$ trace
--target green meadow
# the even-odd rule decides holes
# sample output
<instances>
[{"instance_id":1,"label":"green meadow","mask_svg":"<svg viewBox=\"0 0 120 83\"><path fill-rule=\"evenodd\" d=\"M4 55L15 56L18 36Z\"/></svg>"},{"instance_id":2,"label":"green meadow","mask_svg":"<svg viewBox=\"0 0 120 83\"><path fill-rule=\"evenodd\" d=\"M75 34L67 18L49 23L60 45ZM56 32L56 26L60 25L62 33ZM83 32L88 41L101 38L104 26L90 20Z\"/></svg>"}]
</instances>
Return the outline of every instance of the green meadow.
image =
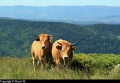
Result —
<instances>
[{"instance_id":1,"label":"green meadow","mask_svg":"<svg viewBox=\"0 0 120 83\"><path fill-rule=\"evenodd\" d=\"M15 57L0 57L0 79L30 79L34 80L39 79L37 80L46 79L73 79L77 80L86 79L84 80L93 79L120 79L120 67L118 70L114 71L114 66L120 63L120 55L110 54L74 54L74 56L71 69L67 69L63 68L64 69L57 70L56 67L52 66L52 68L48 70L39 68L40 69L34 70L32 63L32 58L30 57L19 58Z\"/></svg>"}]
</instances>

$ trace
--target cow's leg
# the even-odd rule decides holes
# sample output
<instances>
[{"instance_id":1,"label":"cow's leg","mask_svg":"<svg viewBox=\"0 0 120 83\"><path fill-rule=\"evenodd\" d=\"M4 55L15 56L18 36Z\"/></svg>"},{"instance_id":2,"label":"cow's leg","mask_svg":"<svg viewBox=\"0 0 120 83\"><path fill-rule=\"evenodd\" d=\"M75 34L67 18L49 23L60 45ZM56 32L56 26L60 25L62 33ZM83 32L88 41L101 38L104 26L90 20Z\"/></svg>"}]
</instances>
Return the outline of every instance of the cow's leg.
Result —
<instances>
[{"instance_id":1,"label":"cow's leg","mask_svg":"<svg viewBox=\"0 0 120 83\"><path fill-rule=\"evenodd\" d=\"M48 58L46 56L45 61L45 63L48 70L48 66L51 64L48 63L50 63Z\"/></svg>"},{"instance_id":2,"label":"cow's leg","mask_svg":"<svg viewBox=\"0 0 120 83\"><path fill-rule=\"evenodd\" d=\"M45 67L45 63L44 58L42 61L41 59L41 65L43 70Z\"/></svg>"},{"instance_id":3,"label":"cow's leg","mask_svg":"<svg viewBox=\"0 0 120 83\"><path fill-rule=\"evenodd\" d=\"M41 67L43 70L45 66L45 62L43 57L39 57Z\"/></svg>"},{"instance_id":4,"label":"cow's leg","mask_svg":"<svg viewBox=\"0 0 120 83\"><path fill-rule=\"evenodd\" d=\"M33 62L34 69L38 68L37 67L37 60L34 56L33 58L32 56Z\"/></svg>"},{"instance_id":5,"label":"cow's leg","mask_svg":"<svg viewBox=\"0 0 120 83\"><path fill-rule=\"evenodd\" d=\"M35 55L33 51L32 50L32 55L33 65L35 68Z\"/></svg>"},{"instance_id":6,"label":"cow's leg","mask_svg":"<svg viewBox=\"0 0 120 83\"><path fill-rule=\"evenodd\" d=\"M40 66L40 62L41 61L37 60L37 66Z\"/></svg>"},{"instance_id":7,"label":"cow's leg","mask_svg":"<svg viewBox=\"0 0 120 83\"><path fill-rule=\"evenodd\" d=\"M46 58L47 68L48 69L50 69L52 64L52 59L50 58Z\"/></svg>"},{"instance_id":8,"label":"cow's leg","mask_svg":"<svg viewBox=\"0 0 120 83\"><path fill-rule=\"evenodd\" d=\"M55 61L57 66L57 70L61 69L61 64L59 60L57 60Z\"/></svg>"}]
</instances>

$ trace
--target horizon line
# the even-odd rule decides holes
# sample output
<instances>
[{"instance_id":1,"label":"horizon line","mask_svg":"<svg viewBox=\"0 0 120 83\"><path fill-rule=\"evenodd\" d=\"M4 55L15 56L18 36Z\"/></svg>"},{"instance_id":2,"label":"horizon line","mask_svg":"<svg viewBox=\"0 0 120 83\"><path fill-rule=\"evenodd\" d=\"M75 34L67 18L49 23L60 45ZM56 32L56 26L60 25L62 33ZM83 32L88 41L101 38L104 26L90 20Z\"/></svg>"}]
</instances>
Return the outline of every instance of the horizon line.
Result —
<instances>
[{"instance_id":1,"label":"horizon line","mask_svg":"<svg viewBox=\"0 0 120 83\"><path fill-rule=\"evenodd\" d=\"M116 6L104 5L52 5L44 6L32 5L0 5L0 7L7 6L11 6L9 7L14 6L25 6L38 7L48 7L53 6L66 7L64 6L68 7L73 6L79 7L90 6L99 6L112 7L120 7L120 6Z\"/></svg>"}]
</instances>

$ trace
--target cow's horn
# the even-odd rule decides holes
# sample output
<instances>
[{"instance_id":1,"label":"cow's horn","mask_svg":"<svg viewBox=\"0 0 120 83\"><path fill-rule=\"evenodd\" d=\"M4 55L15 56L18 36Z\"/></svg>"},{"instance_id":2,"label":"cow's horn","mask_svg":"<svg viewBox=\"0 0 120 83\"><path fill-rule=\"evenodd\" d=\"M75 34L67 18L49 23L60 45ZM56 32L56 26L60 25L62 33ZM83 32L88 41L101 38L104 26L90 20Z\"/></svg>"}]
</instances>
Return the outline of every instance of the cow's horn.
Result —
<instances>
[{"instance_id":1,"label":"cow's horn","mask_svg":"<svg viewBox=\"0 0 120 83\"><path fill-rule=\"evenodd\" d=\"M76 45L76 43L72 43L71 45Z\"/></svg>"},{"instance_id":2,"label":"cow's horn","mask_svg":"<svg viewBox=\"0 0 120 83\"><path fill-rule=\"evenodd\" d=\"M62 47L62 44L61 43L57 41L57 43L61 45Z\"/></svg>"}]
</instances>

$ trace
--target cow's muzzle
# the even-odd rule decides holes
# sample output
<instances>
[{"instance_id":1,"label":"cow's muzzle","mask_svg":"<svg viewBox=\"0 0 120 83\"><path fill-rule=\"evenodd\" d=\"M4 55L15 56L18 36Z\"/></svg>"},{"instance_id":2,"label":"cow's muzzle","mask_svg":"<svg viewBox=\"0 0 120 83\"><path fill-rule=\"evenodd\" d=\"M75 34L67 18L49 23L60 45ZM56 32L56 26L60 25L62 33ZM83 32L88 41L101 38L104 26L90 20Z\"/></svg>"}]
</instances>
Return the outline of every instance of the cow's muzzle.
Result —
<instances>
[{"instance_id":1,"label":"cow's muzzle","mask_svg":"<svg viewBox=\"0 0 120 83\"><path fill-rule=\"evenodd\" d=\"M45 49L45 46L42 46L42 49Z\"/></svg>"},{"instance_id":2,"label":"cow's muzzle","mask_svg":"<svg viewBox=\"0 0 120 83\"><path fill-rule=\"evenodd\" d=\"M64 56L63 59L66 60L70 58L68 56Z\"/></svg>"}]
</instances>

